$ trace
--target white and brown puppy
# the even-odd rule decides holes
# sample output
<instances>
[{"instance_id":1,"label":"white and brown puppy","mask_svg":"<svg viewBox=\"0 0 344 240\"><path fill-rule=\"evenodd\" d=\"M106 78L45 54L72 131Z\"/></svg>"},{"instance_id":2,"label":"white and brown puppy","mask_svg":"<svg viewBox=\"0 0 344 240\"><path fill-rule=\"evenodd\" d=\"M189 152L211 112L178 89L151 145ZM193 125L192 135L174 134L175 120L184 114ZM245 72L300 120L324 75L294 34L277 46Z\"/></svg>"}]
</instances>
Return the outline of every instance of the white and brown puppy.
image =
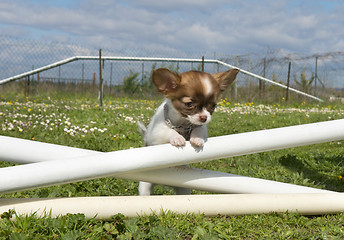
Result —
<instances>
[{"instance_id":1,"label":"white and brown puppy","mask_svg":"<svg viewBox=\"0 0 344 240\"><path fill-rule=\"evenodd\" d=\"M145 145L147 146L170 143L174 146L179 147L185 146L186 141L190 141L192 146L199 148L203 146L208 135L207 126L215 109L219 95L223 91L234 81L239 70L235 69L220 73L212 74L196 71L191 71L179 74L174 73L164 68L154 70L152 78L153 82L158 90L165 95L166 99L158 108L147 129L140 122L139 126L144 134ZM139 190L139 195L150 195L154 184L140 181ZM191 190L182 188L175 188L178 194L189 194Z\"/></svg>"}]
</instances>

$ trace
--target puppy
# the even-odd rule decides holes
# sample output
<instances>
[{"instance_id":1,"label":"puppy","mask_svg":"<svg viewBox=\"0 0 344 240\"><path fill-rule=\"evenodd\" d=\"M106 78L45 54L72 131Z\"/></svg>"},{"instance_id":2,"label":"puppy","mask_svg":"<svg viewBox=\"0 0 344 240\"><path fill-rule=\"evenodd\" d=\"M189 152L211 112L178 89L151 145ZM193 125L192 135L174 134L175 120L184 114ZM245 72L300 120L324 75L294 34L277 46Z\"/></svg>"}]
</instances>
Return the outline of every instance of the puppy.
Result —
<instances>
[{"instance_id":1,"label":"puppy","mask_svg":"<svg viewBox=\"0 0 344 240\"><path fill-rule=\"evenodd\" d=\"M212 74L196 71L191 71L179 74L174 73L164 68L154 70L152 77L154 84L160 92L164 94L166 98L164 102L160 105L147 128L140 122L139 127L144 136L145 145L148 146L169 143L176 147L185 147L186 141L190 141L191 145L196 148L202 148L208 135L207 126L215 109L220 94L234 81L239 70L234 69L219 73ZM141 196L150 195L154 186L152 183L140 182L139 187L139 193ZM190 190L183 188L175 188L177 194L190 194Z\"/></svg>"}]
</instances>

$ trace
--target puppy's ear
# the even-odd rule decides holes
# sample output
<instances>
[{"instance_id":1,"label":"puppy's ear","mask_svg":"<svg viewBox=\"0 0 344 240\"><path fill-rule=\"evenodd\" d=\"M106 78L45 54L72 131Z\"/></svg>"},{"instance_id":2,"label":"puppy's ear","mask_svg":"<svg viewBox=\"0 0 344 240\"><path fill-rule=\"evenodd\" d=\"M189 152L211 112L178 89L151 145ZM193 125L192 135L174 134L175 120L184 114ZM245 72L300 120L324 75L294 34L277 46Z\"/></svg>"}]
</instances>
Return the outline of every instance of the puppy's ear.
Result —
<instances>
[{"instance_id":1,"label":"puppy's ear","mask_svg":"<svg viewBox=\"0 0 344 240\"><path fill-rule=\"evenodd\" d=\"M169 93L173 92L177 89L179 82L180 84L181 79L179 75L170 71L164 68L160 68L153 71L152 79L154 84L160 92L161 92L165 95L169 95Z\"/></svg>"},{"instance_id":2,"label":"puppy's ear","mask_svg":"<svg viewBox=\"0 0 344 240\"><path fill-rule=\"evenodd\" d=\"M223 72L212 74L212 75L216 80L218 82L220 90L223 91L235 80L237 75L239 71L238 69L232 69L225 72Z\"/></svg>"}]
</instances>

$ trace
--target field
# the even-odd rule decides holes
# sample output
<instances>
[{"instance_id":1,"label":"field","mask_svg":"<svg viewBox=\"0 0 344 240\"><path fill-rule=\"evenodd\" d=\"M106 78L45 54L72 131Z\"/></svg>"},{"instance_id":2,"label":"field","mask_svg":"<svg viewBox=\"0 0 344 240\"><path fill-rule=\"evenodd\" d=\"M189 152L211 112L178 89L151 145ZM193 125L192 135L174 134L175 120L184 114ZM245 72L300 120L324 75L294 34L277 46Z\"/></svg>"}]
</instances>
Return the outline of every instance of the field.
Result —
<instances>
[{"instance_id":1,"label":"field","mask_svg":"<svg viewBox=\"0 0 344 240\"><path fill-rule=\"evenodd\" d=\"M288 213L278 214L274 213L268 214L241 216L220 216L208 217L201 214L180 215L168 211L161 215L141 216L134 218L127 218L120 214L114 215L111 221L103 221L85 218L82 214L70 214L53 219L48 216L18 216L14 218L15 212L9 211L1 215L0 226L0 239L7 239L180 239L342 239L344 235L344 214L338 214L319 216L304 216ZM0 135L9 136L106 152L139 147L143 147L143 141L137 130L137 119L147 124L161 100L145 100L126 98L106 99L102 108L95 99L77 98L36 98L12 97L4 95L0 99ZM337 141L328 143L269 152L194 164L191 166L207 169L331 190L344 192L344 180L343 141ZM343 118L344 114L344 106L312 103L302 103L266 105L255 103L235 103L222 98L209 126L209 135L214 136L259 130ZM138 182L111 178L106 178L2 195L1 198L16 197L21 198L46 197L113 196L137 195ZM155 194L173 194L172 188L164 186L157 186ZM192 194L209 194L194 189ZM10 163L0 162L1 167L12 166Z\"/></svg>"}]
</instances>

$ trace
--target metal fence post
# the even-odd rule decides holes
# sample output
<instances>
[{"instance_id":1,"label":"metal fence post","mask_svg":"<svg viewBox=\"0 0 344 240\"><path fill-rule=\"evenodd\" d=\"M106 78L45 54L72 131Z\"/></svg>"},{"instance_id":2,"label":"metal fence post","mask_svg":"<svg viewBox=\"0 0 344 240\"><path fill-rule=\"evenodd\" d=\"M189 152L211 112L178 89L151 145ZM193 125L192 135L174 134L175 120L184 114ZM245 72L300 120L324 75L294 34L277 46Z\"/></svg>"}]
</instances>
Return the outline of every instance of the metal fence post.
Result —
<instances>
[{"instance_id":1,"label":"metal fence post","mask_svg":"<svg viewBox=\"0 0 344 240\"><path fill-rule=\"evenodd\" d=\"M112 78L113 74L112 76L113 72L113 64L111 61L110 68L110 77L109 92L111 96L112 81Z\"/></svg>"},{"instance_id":2,"label":"metal fence post","mask_svg":"<svg viewBox=\"0 0 344 240\"><path fill-rule=\"evenodd\" d=\"M58 84L60 87L61 81L60 83L61 79L61 66L58 66Z\"/></svg>"},{"instance_id":3,"label":"metal fence post","mask_svg":"<svg viewBox=\"0 0 344 240\"><path fill-rule=\"evenodd\" d=\"M24 89L24 93L27 98L29 95L30 81L30 76L31 75L27 76L25 83Z\"/></svg>"},{"instance_id":4,"label":"metal fence post","mask_svg":"<svg viewBox=\"0 0 344 240\"><path fill-rule=\"evenodd\" d=\"M82 63L82 72L81 87L82 91L84 94L85 85L84 72L85 68L84 67L84 63Z\"/></svg>"},{"instance_id":5,"label":"metal fence post","mask_svg":"<svg viewBox=\"0 0 344 240\"><path fill-rule=\"evenodd\" d=\"M262 80L260 78L259 81L259 96L261 100L263 97L264 86L262 85L264 84ZM263 61L263 76L265 79L266 75L266 58L264 58Z\"/></svg>"},{"instance_id":6,"label":"metal fence post","mask_svg":"<svg viewBox=\"0 0 344 240\"><path fill-rule=\"evenodd\" d=\"M318 66L318 56L316 56L315 61L315 69L314 84L314 96L316 96L317 92L317 82L318 78L317 80L318 76L317 72Z\"/></svg>"},{"instance_id":7,"label":"metal fence post","mask_svg":"<svg viewBox=\"0 0 344 240\"><path fill-rule=\"evenodd\" d=\"M144 80L144 62L142 62L142 67L141 71L142 69L141 74L141 86L143 84Z\"/></svg>"},{"instance_id":8,"label":"metal fence post","mask_svg":"<svg viewBox=\"0 0 344 240\"><path fill-rule=\"evenodd\" d=\"M100 105L102 108L103 104L103 64L101 52L101 49L99 49L99 81L100 79L99 88L99 97Z\"/></svg>"},{"instance_id":9,"label":"metal fence post","mask_svg":"<svg viewBox=\"0 0 344 240\"><path fill-rule=\"evenodd\" d=\"M289 92L290 78L291 66L291 62L289 62L288 71L287 85L286 92L286 96L285 100L287 103L289 96Z\"/></svg>"}]
</instances>

